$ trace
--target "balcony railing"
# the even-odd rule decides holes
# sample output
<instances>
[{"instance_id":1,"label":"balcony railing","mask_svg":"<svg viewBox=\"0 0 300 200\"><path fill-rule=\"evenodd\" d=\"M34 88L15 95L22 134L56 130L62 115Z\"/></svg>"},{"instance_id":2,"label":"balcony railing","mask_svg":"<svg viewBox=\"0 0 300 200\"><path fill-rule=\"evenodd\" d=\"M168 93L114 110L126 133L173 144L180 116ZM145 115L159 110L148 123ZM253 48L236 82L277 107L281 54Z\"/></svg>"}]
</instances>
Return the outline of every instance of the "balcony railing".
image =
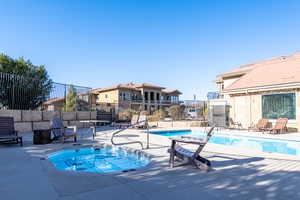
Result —
<instances>
[{"instance_id":1,"label":"balcony railing","mask_svg":"<svg viewBox=\"0 0 300 200\"><path fill-rule=\"evenodd\" d=\"M167 105L175 105L180 104L180 101L176 101L166 100L162 100L161 99L160 104Z\"/></svg>"},{"instance_id":2,"label":"balcony railing","mask_svg":"<svg viewBox=\"0 0 300 200\"><path fill-rule=\"evenodd\" d=\"M141 99L135 99L131 100L131 103L143 103L143 100Z\"/></svg>"},{"instance_id":3,"label":"balcony railing","mask_svg":"<svg viewBox=\"0 0 300 200\"><path fill-rule=\"evenodd\" d=\"M147 103L157 104L168 105L176 105L181 103L181 101L177 101L165 100L146 100L138 99L135 99L131 100L120 100L124 102L125 102L125 101L129 103L134 103L138 104Z\"/></svg>"}]
</instances>

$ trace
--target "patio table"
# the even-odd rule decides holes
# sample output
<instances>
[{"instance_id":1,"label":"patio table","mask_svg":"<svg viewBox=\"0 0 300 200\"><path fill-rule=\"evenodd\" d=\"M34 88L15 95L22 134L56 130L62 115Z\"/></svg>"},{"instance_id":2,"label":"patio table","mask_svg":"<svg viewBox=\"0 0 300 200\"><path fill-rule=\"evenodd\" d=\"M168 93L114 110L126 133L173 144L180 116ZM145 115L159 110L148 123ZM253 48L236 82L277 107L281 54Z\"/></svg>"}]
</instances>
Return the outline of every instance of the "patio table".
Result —
<instances>
[{"instance_id":1,"label":"patio table","mask_svg":"<svg viewBox=\"0 0 300 200\"><path fill-rule=\"evenodd\" d=\"M51 129L46 129L44 130L34 130L33 133L33 144L46 144L51 143Z\"/></svg>"},{"instance_id":2,"label":"patio table","mask_svg":"<svg viewBox=\"0 0 300 200\"><path fill-rule=\"evenodd\" d=\"M96 135L96 131L97 123L110 123L110 121L108 120L82 120L79 122L85 123L92 124L91 128L93 129L93 141Z\"/></svg>"}]
</instances>

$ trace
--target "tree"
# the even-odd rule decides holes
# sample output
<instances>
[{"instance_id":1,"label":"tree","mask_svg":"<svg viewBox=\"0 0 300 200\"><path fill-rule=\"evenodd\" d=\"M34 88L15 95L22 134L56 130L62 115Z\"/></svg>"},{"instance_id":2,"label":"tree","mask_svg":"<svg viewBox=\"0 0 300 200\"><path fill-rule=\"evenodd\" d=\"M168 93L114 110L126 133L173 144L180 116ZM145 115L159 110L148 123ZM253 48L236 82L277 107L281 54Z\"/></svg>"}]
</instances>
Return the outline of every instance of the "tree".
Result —
<instances>
[{"instance_id":1,"label":"tree","mask_svg":"<svg viewBox=\"0 0 300 200\"><path fill-rule=\"evenodd\" d=\"M173 120L180 120L185 118L185 106L181 105L173 105L175 106L171 106L168 110L168 112L170 116Z\"/></svg>"},{"instance_id":2,"label":"tree","mask_svg":"<svg viewBox=\"0 0 300 200\"><path fill-rule=\"evenodd\" d=\"M163 109L158 109L160 110L156 110L150 117L149 115L149 119L148 117L149 121L155 121L164 120L166 118L167 114L167 112Z\"/></svg>"},{"instance_id":3,"label":"tree","mask_svg":"<svg viewBox=\"0 0 300 200\"><path fill-rule=\"evenodd\" d=\"M42 105L46 100L49 95L52 88L52 81L49 77L48 74L43 65L37 66L33 65L30 61L23 58L14 59L4 54L0 54L0 105L5 108L10 109L35 109Z\"/></svg>"},{"instance_id":4,"label":"tree","mask_svg":"<svg viewBox=\"0 0 300 200\"><path fill-rule=\"evenodd\" d=\"M68 93L66 97L66 111L75 111L76 109L76 104L77 94L73 85L71 85L68 90Z\"/></svg>"},{"instance_id":5,"label":"tree","mask_svg":"<svg viewBox=\"0 0 300 200\"><path fill-rule=\"evenodd\" d=\"M199 118L203 118L201 119L206 120L208 116L208 107L206 102L204 102L202 107L199 109L198 109L197 113L197 117Z\"/></svg>"}]
</instances>

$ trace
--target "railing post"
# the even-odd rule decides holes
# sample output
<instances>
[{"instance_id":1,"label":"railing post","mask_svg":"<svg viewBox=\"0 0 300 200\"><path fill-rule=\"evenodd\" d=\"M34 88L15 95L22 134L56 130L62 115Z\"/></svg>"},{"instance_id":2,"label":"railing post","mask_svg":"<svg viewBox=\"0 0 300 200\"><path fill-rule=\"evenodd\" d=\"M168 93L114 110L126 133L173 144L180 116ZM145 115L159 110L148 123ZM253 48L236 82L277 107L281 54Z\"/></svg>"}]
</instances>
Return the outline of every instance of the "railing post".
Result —
<instances>
[{"instance_id":1,"label":"railing post","mask_svg":"<svg viewBox=\"0 0 300 200\"><path fill-rule=\"evenodd\" d=\"M14 95L15 91L15 87L14 82L15 84L15 78L13 74L12 76L12 102L11 109L15 109L15 93Z\"/></svg>"}]
</instances>

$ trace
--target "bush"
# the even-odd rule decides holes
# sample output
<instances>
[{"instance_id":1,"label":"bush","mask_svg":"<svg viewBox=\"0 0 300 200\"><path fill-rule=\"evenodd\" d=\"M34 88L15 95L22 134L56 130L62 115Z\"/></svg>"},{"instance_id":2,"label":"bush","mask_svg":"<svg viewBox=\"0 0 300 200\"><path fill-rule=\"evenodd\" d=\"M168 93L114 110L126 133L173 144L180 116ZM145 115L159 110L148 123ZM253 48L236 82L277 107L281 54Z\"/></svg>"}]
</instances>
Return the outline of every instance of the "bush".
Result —
<instances>
[{"instance_id":1,"label":"bush","mask_svg":"<svg viewBox=\"0 0 300 200\"><path fill-rule=\"evenodd\" d=\"M149 112L144 110L145 111L140 111L140 115L149 115Z\"/></svg>"},{"instance_id":2,"label":"bush","mask_svg":"<svg viewBox=\"0 0 300 200\"><path fill-rule=\"evenodd\" d=\"M170 117L174 120L181 120L185 118L185 106L181 105L173 105L175 106L171 106L168 110L168 113Z\"/></svg>"},{"instance_id":3,"label":"bush","mask_svg":"<svg viewBox=\"0 0 300 200\"><path fill-rule=\"evenodd\" d=\"M132 116L139 113L138 112L138 111L131 109L126 109L124 110L119 112L118 117L119 120L131 120Z\"/></svg>"},{"instance_id":4,"label":"bush","mask_svg":"<svg viewBox=\"0 0 300 200\"><path fill-rule=\"evenodd\" d=\"M167 116L167 112L165 110L161 109L160 109L158 110L157 110L150 116L148 118L149 121L157 121L162 120Z\"/></svg>"}]
</instances>

